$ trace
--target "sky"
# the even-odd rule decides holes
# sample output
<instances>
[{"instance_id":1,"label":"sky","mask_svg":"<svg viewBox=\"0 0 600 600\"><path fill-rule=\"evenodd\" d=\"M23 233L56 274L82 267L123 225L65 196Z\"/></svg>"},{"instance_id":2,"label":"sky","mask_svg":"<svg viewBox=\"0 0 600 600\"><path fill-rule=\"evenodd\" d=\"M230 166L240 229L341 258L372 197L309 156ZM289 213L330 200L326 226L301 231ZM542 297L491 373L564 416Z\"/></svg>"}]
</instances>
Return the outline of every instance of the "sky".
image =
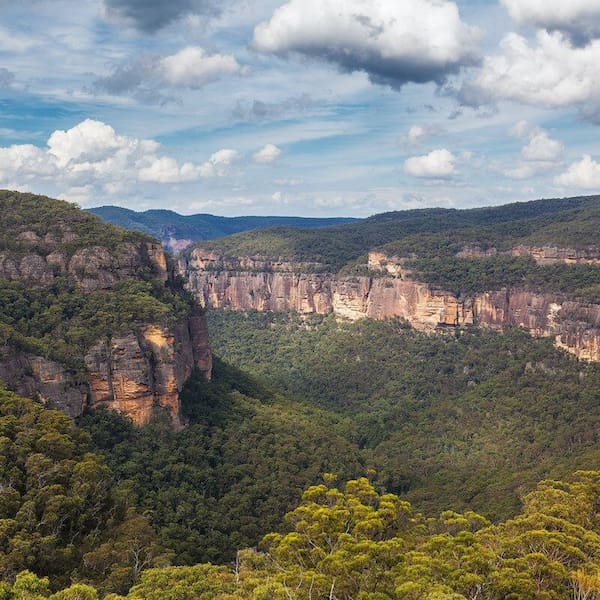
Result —
<instances>
[{"instance_id":1,"label":"sky","mask_svg":"<svg viewBox=\"0 0 600 600\"><path fill-rule=\"evenodd\" d=\"M341 216L361 217L385 211L439 206L461 208L600 192L600 0L198 0L0 0L0 188L34 192L65 199L86 207L112 204L138 210L167 208L183 214Z\"/></svg>"}]
</instances>

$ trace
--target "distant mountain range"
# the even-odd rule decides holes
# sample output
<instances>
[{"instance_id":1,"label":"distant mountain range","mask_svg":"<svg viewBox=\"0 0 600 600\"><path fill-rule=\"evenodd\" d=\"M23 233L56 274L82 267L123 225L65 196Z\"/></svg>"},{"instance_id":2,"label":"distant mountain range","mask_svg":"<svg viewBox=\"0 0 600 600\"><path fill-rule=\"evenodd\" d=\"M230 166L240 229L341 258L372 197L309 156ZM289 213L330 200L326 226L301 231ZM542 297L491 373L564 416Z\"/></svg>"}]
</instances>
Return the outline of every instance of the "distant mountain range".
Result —
<instances>
[{"instance_id":1,"label":"distant mountain range","mask_svg":"<svg viewBox=\"0 0 600 600\"><path fill-rule=\"evenodd\" d=\"M314 218L267 216L223 217L208 214L182 215L169 210L151 210L140 212L114 206L103 206L87 210L109 223L129 229L141 231L158 238L171 251L178 252L192 243L256 229L279 226L310 228L317 228L359 221L353 218Z\"/></svg>"}]
</instances>

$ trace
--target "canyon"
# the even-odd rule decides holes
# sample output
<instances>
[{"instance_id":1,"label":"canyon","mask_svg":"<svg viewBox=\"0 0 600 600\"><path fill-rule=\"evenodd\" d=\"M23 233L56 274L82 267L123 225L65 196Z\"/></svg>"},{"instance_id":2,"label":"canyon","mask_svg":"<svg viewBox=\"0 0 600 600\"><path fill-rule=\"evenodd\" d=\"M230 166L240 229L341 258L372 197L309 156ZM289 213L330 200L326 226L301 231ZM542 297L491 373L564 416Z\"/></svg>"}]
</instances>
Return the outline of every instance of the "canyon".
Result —
<instances>
[{"instance_id":1,"label":"canyon","mask_svg":"<svg viewBox=\"0 0 600 600\"><path fill-rule=\"evenodd\" d=\"M209 309L273 311L294 311L300 314L333 314L341 318L355 320L363 318L404 320L415 329L429 332L473 326L488 327L499 331L506 327L520 327L528 329L532 335L552 337L556 345L583 360L600 362L600 305L575 302L559 294L542 293L522 288L494 290L463 298L414 279L403 258L370 251L365 274L331 274L319 263L295 262L275 257L229 257L196 246L179 260L179 271L187 278L189 287L202 305ZM564 248L519 246L510 252L515 256L530 256L540 264L599 264L600 254L594 249L584 252ZM470 247L462 250L461 257L480 256L493 251Z\"/></svg>"}]
</instances>

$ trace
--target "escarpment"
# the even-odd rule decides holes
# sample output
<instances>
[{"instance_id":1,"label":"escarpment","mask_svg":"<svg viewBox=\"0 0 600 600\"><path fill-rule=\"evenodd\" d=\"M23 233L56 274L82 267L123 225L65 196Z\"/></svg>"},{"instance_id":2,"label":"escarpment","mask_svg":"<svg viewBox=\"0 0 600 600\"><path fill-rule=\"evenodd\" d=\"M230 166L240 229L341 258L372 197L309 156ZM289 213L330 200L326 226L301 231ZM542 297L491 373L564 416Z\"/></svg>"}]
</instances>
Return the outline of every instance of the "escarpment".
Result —
<instances>
[{"instance_id":1,"label":"escarpment","mask_svg":"<svg viewBox=\"0 0 600 600\"><path fill-rule=\"evenodd\" d=\"M7 386L24 395L36 397L76 419L88 409L102 406L125 413L138 425L147 424L157 411L167 410L175 426L181 425L179 393L195 368L210 380L212 363L206 323L201 310L195 307L176 277L175 266L158 242L149 237L110 226L66 203L24 194L5 193L0 199L0 211L10 221L11 235L0 236L0 376Z\"/></svg>"},{"instance_id":2,"label":"escarpment","mask_svg":"<svg viewBox=\"0 0 600 600\"><path fill-rule=\"evenodd\" d=\"M188 278L190 289L204 307L220 309L271 311L295 311L301 314L333 314L352 320L364 318L383 319L401 318L417 330L430 331L457 327L480 326L500 330L508 326L527 328L534 336L551 336L557 345L581 359L600 362L600 305L576 302L559 293L542 293L519 287L488 291L463 297L417 280L403 260L377 252L369 253L367 274L351 275L327 273L321 265L300 263L256 257L227 258L212 251L195 248L180 260L179 270ZM543 252L547 264L568 263L573 259L573 252L550 249ZM591 252L579 257L586 261L596 260ZM522 256L526 249L520 248L515 254Z\"/></svg>"}]
</instances>

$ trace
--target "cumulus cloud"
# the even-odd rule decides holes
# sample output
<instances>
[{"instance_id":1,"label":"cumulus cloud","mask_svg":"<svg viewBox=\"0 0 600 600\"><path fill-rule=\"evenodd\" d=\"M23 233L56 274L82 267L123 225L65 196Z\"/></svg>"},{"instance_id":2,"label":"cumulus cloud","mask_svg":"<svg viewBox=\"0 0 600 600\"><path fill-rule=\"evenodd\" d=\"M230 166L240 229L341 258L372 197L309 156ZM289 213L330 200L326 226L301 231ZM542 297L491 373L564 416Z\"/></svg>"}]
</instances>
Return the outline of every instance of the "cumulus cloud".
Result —
<instances>
[{"instance_id":1,"label":"cumulus cloud","mask_svg":"<svg viewBox=\"0 0 600 600\"><path fill-rule=\"evenodd\" d=\"M399 141L401 144L418 145L431 136L443 133L443 129L437 126L430 126L414 125L409 128L406 134L400 137Z\"/></svg>"},{"instance_id":2,"label":"cumulus cloud","mask_svg":"<svg viewBox=\"0 0 600 600\"><path fill-rule=\"evenodd\" d=\"M233 56L220 54L208 55L201 47L187 47L173 55L163 58L157 63L165 82L175 87L184 87L197 89L210 82L218 80L223 76L240 73L242 69Z\"/></svg>"},{"instance_id":3,"label":"cumulus cloud","mask_svg":"<svg viewBox=\"0 0 600 600\"><path fill-rule=\"evenodd\" d=\"M199 173L202 177L222 177L227 174L231 165L239 159L239 154L236 150L230 149L221 149L213 154L207 162L200 166Z\"/></svg>"},{"instance_id":4,"label":"cumulus cloud","mask_svg":"<svg viewBox=\"0 0 600 600\"><path fill-rule=\"evenodd\" d=\"M409 130L406 136L408 143L414 144L419 142L423 140L428 134L427 130L423 126L413 125Z\"/></svg>"},{"instance_id":5,"label":"cumulus cloud","mask_svg":"<svg viewBox=\"0 0 600 600\"><path fill-rule=\"evenodd\" d=\"M258 163L265 164L271 164L275 162L279 158L282 153L282 150L276 146L272 144L266 144L264 147L253 155L253 160Z\"/></svg>"},{"instance_id":6,"label":"cumulus cloud","mask_svg":"<svg viewBox=\"0 0 600 600\"><path fill-rule=\"evenodd\" d=\"M576 47L560 32L537 31L536 44L531 46L526 38L514 33L507 34L501 42L499 54L486 57L474 80L466 83L461 92L461 99L466 104L476 106L501 100L510 100L525 104L550 108L558 108L574 105L580 106L584 110L600 105L600 40L595 40L584 47Z\"/></svg>"},{"instance_id":7,"label":"cumulus cloud","mask_svg":"<svg viewBox=\"0 0 600 600\"><path fill-rule=\"evenodd\" d=\"M520 25L531 25L542 29L562 31L567 34L576 42L584 42L600 35L600 2L595 0L530 0L502 0L502 4L506 7L512 19Z\"/></svg>"},{"instance_id":8,"label":"cumulus cloud","mask_svg":"<svg viewBox=\"0 0 600 600\"><path fill-rule=\"evenodd\" d=\"M192 15L200 15L208 17L214 17L219 15L225 3L221 0L103 0L108 16L124 22L144 32L154 32L185 16Z\"/></svg>"},{"instance_id":9,"label":"cumulus cloud","mask_svg":"<svg viewBox=\"0 0 600 600\"><path fill-rule=\"evenodd\" d=\"M160 144L154 141L118 135L112 127L102 122L88 119L68 130L57 130L49 137L45 149L26 144L0 148L0 183L18 181L22 184L33 182L55 185L67 195L71 189L77 191L72 193L82 195L87 190L98 188L108 193L122 192L130 186L140 182L149 183L178 183L196 181L203 177L225 176L228 167L238 155L235 150L219 150L204 164L185 163L180 165L174 158L162 155Z\"/></svg>"},{"instance_id":10,"label":"cumulus cloud","mask_svg":"<svg viewBox=\"0 0 600 600\"><path fill-rule=\"evenodd\" d=\"M586 154L581 160L570 165L568 169L563 173L556 177L554 181L556 185L567 188L600 189L600 163L594 160L591 156Z\"/></svg>"},{"instance_id":11,"label":"cumulus cloud","mask_svg":"<svg viewBox=\"0 0 600 600\"><path fill-rule=\"evenodd\" d=\"M260 51L284 56L293 53L325 60L348 72L361 71L367 73L372 82L399 88L407 82L444 82L449 74L458 72L462 66L475 64L479 56L478 44L480 36L479 30L464 23L454 2L445 0L301 0L290 0L275 11L270 20L260 24L255 28L253 46Z\"/></svg>"},{"instance_id":12,"label":"cumulus cloud","mask_svg":"<svg viewBox=\"0 0 600 600\"><path fill-rule=\"evenodd\" d=\"M95 81L92 88L96 92L105 92L116 95L132 94L141 101L152 103L175 99L163 93L165 89L199 89L210 83L230 75L241 74L246 70L237 61L233 55L217 54L209 54L201 47L191 46L182 49L175 54L162 57L144 57L130 63L116 66L110 74Z\"/></svg>"},{"instance_id":13,"label":"cumulus cloud","mask_svg":"<svg viewBox=\"0 0 600 600\"><path fill-rule=\"evenodd\" d=\"M557 167L562 160L565 148L562 142L552 139L547 131L539 127L535 127L523 119L510 129L510 135L527 141L522 148L520 155L520 162L515 166L500 171L504 176L514 179L521 180L528 179Z\"/></svg>"},{"instance_id":14,"label":"cumulus cloud","mask_svg":"<svg viewBox=\"0 0 600 600\"><path fill-rule=\"evenodd\" d=\"M528 144L524 146L521 152L523 159L527 161L544 162L557 162L561 160L564 150L564 145L559 141L551 139L546 131L538 130L532 135Z\"/></svg>"},{"instance_id":15,"label":"cumulus cloud","mask_svg":"<svg viewBox=\"0 0 600 600\"><path fill-rule=\"evenodd\" d=\"M416 177L425 178L449 178L456 174L455 163L457 159L451 152L446 149L437 149L426 155L412 157L406 160L404 164L404 169L407 173Z\"/></svg>"},{"instance_id":16,"label":"cumulus cloud","mask_svg":"<svg viewBox=\"0 0 600 600\"><path fill-rule=\"evenodd\" d=\"M163 183L179 183L197 180L200 176L202 172L202 167L188 162L179 167L177 161L169 157L161 157L153 160L150 165L139 170L138 177L140 181Z\"/></svg>"}]
</instances>

